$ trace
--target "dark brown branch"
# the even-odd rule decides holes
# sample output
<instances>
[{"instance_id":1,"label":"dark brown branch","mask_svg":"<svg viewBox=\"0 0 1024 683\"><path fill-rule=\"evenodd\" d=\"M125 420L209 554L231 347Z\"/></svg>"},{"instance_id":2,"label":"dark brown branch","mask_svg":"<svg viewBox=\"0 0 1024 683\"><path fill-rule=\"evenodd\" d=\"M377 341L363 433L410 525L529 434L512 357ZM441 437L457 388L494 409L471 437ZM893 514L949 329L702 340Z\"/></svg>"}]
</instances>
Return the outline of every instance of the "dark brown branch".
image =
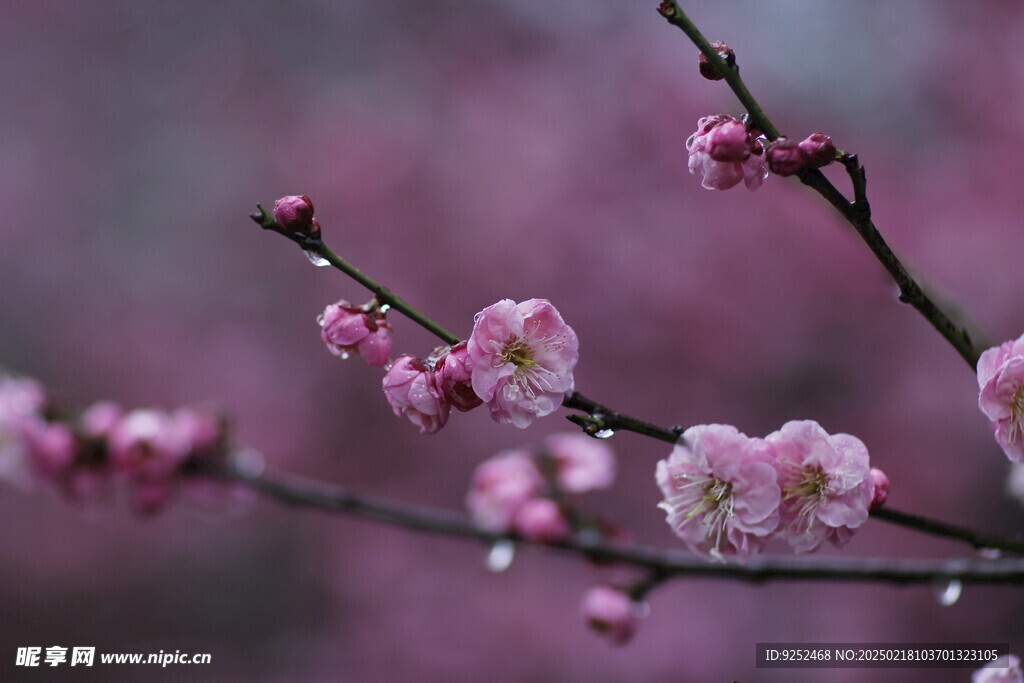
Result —
<instances>
[{"instance_id":1,"label":"dark brown branch","mask_svg":"<svg viewBox=\"0 0 1024 683\"><path fill-rule=\"evenodd\" d=\"M681 577L727 579L754 582L777 580L869 582L900 584L946 582L956 580L966 583L1024 584L1024 559L951 558L943 560L896 560L876 558L843 558L808 556L755 556L745 563L712 563L682 552L646 547L622 547L610 545L600 539L582 534L566 542L545 547L562 552L577 554L590 560L631 565L648 571L661 580ZM398 503L389 500L358 495L338 486L293 476L263 476L252 478L234 472L229 476L259 491L267 497L290 505L363 516L417 531L473 539L487 544L509 539L524 545L541 545L518 537L494 533L475 526L463 515L435 508Z\"/></svg>"}]
</instances>

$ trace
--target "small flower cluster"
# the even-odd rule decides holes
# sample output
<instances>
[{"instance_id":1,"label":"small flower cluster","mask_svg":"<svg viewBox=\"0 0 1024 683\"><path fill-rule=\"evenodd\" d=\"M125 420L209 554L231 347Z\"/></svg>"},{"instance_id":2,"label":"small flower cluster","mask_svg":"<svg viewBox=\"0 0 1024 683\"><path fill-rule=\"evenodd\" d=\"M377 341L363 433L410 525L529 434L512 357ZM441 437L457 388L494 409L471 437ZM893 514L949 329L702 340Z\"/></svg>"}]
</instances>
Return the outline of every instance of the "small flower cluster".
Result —
<instances>
[{"instance_id":1,"label":"small flower cluster","mask_svg":"<svg viewBox=\"0 0 1024 683\"><path fill-rule=\"evenodd\" d=\"M558 433L546 437L539 452L521 449L503 451L482 463L476 468L467 498L467 507L474 521L482 528L497 533L516 533L529 540L547 543L556 543L567 539L583 522L575 510L575 501L582 493L610 487L615 478L615 458L611 449L604 443L578 433Z\"/></svg>"},{"instance_id":2,"label":"small flower cluster","mask_svg":"<svg viewBox=\"0 0 1024 683\"><path fill-rule=\"evenodd\" d=\"M845 434L830 435L815 421L792 421L764 439L748 437L730 425L702 425L689 428L668 458L657 464L656 481L665 499L660 504L674 533L694 552L720 560L727 556L743 558L759 551L769 538L782 538L798 553L817 551L826 540L838 547L845 545L857 528L867 520L869 510L884 504L889 482L882 471L870 467L867 449L858 438Z\"/></svg>"},{"instance_id":3,"label":"small flower cluster","mask_svg":"<svg viewBox=\"0 0 1024 683\"><path fill-rule=\"evenodd\" d=\"M638 628L638 623L643 614L643 605L633 600L623 590L610 586L601 584L593 587L585 594L581 606L581 614L584 620L592 630L608 639L613 645L624 645L630 641Z\"/></svg>"},{"instance_id":4,"label":"small flower cluster","mask_svg":"<svg viewBox=\"0 0 1024 683\"><path fill-rule=\"evenodd\" d=\"M991 348L982 353L977 364L977 376L979 387L979 408L993 424L995 439L1007 457L1014 463L1024 464L1024 334L1017 339L1005 342L997 347Z\"/></svg>"},{"instance_id":5,"label":"small flower cluster","mask_svg":"<svg viewBox=\"0 0 1024 683\"><path fill-rule=\"evenodd\" d=\"M63 419L39 383L31 379L0 377L0 479L22 487L43 486L55 489L71 501L86 503L107 497L118 482L126 487L132 510L144 516L161 511L185 486L208 494L215 488L218 496L234 496L232 487L185 476L222 465L228 453L227 430L223 417L215 413L192 408L182 408L172 413L151 409L124 410L112 402L98 402L87 409L76 419Z\"/></svg>"},{"instance_id":6,"label":"small flower cluster","mask_svg":"<svg viewBox=\"0 0 1024 683\"><path fill-rule=\"evenodd\" d=\"M385 319L388 308L375 299L360 307L342 300L328 306L318 318L322 339L330 352L343 358L358 355L371 365L387 367L382 385L385 396L396 415L406 417L424 433L436 433L447 423L452 407L464 413L486 403L493 420L525 428L538 418L554 412L574 386L573 370L578 360L578 338L552 304L544 299L531 299L518 304L506 298L476 314L470 339L436 349L426 358L405 353L389 363L392 346L392 328Z\"/></svg>"},{"instance_id":7,"label":"small flower cluster","mask_svg":"<svg viewBox=\"0 0 1024 683\"><path fill-rule=\"evenodd\" d=\"M754 191L764 182L770 172L782 176L794 175L804 167L817 168L830 164L837 158L837 149L829 136L818 132L797 143L783 136L770 143L763 135L750 125L724 114L718 114L699 118L697 131L685 142L689 153L688 166L691 174L701 173L703 187L707 189L728 190L743 181L749 190ZM723 44L720 54L729 48Z\"/></svg>"}]
</instances>

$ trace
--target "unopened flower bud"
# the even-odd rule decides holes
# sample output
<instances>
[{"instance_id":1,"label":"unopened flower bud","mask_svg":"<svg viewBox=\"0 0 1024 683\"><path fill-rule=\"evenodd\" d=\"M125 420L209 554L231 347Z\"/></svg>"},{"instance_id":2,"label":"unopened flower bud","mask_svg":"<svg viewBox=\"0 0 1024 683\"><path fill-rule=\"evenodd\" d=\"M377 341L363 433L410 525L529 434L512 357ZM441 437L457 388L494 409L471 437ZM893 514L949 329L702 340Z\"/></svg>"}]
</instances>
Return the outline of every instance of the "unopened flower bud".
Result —
<instances>
[{"instance_id":1,"label":"unopened flower bud","mask_svg":"<svg viewBox=\"0 0 1024 683\"><path fill-rule=\"evenodd\" d=\"M870 505L870 509L876 509L882 507L886 500L888 495L889 485L889 480L886 474L882 470L872 467L869 471L869 476L872 482L873 488L873 497Z\"/></svg>"},{"instance_id":2,"label":"unopened flower bud","mask_svg":"<svg viewBox=\"0 0 1024 683\"><path fill-rule=\"evenodd\" d=\"M563 541L571 535L571 527L558 505L553 500L546 498L534 498L524 503L515 516L514 525L515 529L527 540L544 543L557 543Z\"/></svg>"},{"instance_id":3,"label":"unopened flower bud","mask_svg":"<svg viewBox=\"0 0 1024 683\"><path fill-rule=\"evenodd\" d=\"M435 433L444 426L449 416L450 406L437 382L435 373L422 359L409 355L403 355L395 360L383 380L383 388L386 398L397 416L405 416L414 424L419 427L421 433Z\"/></svg>"},{"instance_id":4,"label":"unopened flower bud","mask_svg":"<svg viewBox=\"0 0 1024 683\"><path fill-rule=\"evenodd\" d=\"M452 406L463 412L470 410L482 404L482 400L473 389L471 380L472 372L475 363L468 353L467 341L461 341L455 345L438 361L437 372L439 383L446 397Z\"/></svg>"},{"instance_id":5,"label":"unopened flower bud","mask_svg":"<svg viewBox=\"0 0 1024 683\"><path fill-rule=\"evenodd\" d=\"M296 234L316 239L320 237L320 226L314 215L314 208L309 196L293 196L284 196L275 202L273 213L275 220L285 231Z\"/></svg>"},{"instance_id":6,"label":"unopened flower bud","mask_svg":"<svg viewBox=\"0 0 1024 683\"><path fill-rule=\"evenodd\" d=\"M708 133L707 146L707 152L712 160L722 162L741 162L749 158L751 154L751 138L747 127L739 121L732 120L717 125Z\"/></svg>"},{"instance_id":7,"label":"unopened flower bud","mask_svg":"<svg viewBox=\"0 0 1024 683\"><path fill-rule=\"evenodd\" d=\"M785 177L796 174L804 164L804 160L797 143L785 137L780 137L771 144L767 153L767 161L769 170L774 174Z\"/></svg>"},{"instance_id":8,"label":"unopened flower bud","mask_svg":"<svg viewBox=\"0 0 1024 683\"><path fill-rule=\"evenodd\" d=\"M798 147L803 158L806 163L813 168L818 168L832 163L836 157L837 150L830 137L820 132L816 132L799 143Z\"/></svg>"},{"instance_id":9,"label":"unopened flower bud","mask_svg":"<svg viewBox=\"0 0 1024 683\"><path fill-rule=\"evenodd\" d=\"M605 585L599 585L590 589L584 597L581 610L583 617L591 629L608 638L613 644L622 645L628 642L634 635L638 624L635 607L632 601L624 592Z\"/></svg>"},{"instance_id":10,"label":"unopened flower bud","mask_svg":"<svg viewBox=\"0 0 1024 683\"><path fill-rule=\"evenodd\" d=\"M321 327L321 337L330 352L343 358L347 358L352 354L359 354L369 365L382 366L387 364L392 347L391 328L379 308L371 308L369 312L363 307L354 306L345 300L341 300L326 307L325 311L317 319Z\"/></svg>"},{"instance_id":11,"label":"unopened flower bud","mask_svg":"<svg viewBox=\"0 0 1024 683\"><path fill-rule=\"evenodd\" d=\"M716 81L725 78L703 53L699 54L699 72L706 79ZM726 63L731 69L735 64L735 52L725 42L714 42L711 46L715 51Z\"/></svg>"}]
</instances>

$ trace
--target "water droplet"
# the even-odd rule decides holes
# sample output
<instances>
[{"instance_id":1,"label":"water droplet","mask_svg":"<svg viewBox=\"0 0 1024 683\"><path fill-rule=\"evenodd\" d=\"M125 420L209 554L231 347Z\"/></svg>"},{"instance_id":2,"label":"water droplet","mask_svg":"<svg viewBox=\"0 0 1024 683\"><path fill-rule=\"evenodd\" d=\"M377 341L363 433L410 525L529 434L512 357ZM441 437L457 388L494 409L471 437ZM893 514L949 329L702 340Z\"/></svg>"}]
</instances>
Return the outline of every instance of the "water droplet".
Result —
<instances>
[{"instance_id":1,"label":"water droplet","mask_svg":"<svg viewBox=\"0 0 1024 683\"><path fill-rule=\"evenodd\" d=\"M318 254L314 252L306 250L302 250L310 262L315 266L322 267L331 265L328 261Z\"/></svg>"},{"instance_id":2,"label":"water droplet","mask_svg":"<svg viewBox=\"0 0 1024 683\"><path fill-rule=\"evenodd\" d=\"M350 358L351 354L347 351L340 351L339 356L342 360L346 360Z\"/></svg>"},{"instance_id":3,"label":"water droplet","mask_svg":"<svg viewBox=\"0 0 1024 683\"><path fill-rule=\"evenodd\" d=\"M496 573L500 573L505 571L511 566L515 553L515 546L513 542L507 539L503 539L495 542L486 556L486 566L489 571Z\"/></svg>"},{"instance_id":4,"label":"water droplet","mask_svg":"<svg viewBox=\"0 0 1024 683\"><path fill-rule=\"evenodd\" d=\"M606 439L610 438L615 434L615 430L611 429L603 429L596 432L592 435L596 438L601 439Z\"/></svg>"},{"instance_id":5,"label":"water droplet","mask_svg":"<svg viewBox=\"0 0 1024 683\"><path fill-rule=\"evenodd\" d=\"M259 452L252 449L245 449L235 453L232 458L232 467L242 476L248 478L257 478L265 471L265 457Z\"/></svg>"},{"instance_id":6,"label":"water droplet","mask_svg":"<svg viewBox=\"0 0 1024 683\"><path fill-rule=\"evenodd\" d=\"M383 314L383 313L387 313L390 309L392 307L388 304L382 304L378 307L378 311Z\"/></svg>"},{"instance_id":7,"label":"water droplet","mask_svg":"<svg viewBox=\"0 0 1024 683\"><path fill-rule=\"evenodd\" d=\"M644 619L648 617L650 613L650 606L648 602L644 600L640 600L631 602L631 611L633 612L633 616L638 619Z\"/></svg>"},{"instance_id":8,"label":"water droplet","mask_svg":"<svg viewBox=\"0 0 1024 683\"><path fill-rule=\"evenodd\" d=\"M517 401L520 397L520 389L518 385L513 383L510 383L505 385L503 393L506 400L511 401Z\"/></svg>"},{"instance_id":9,"label":"water droplet","mask_svg":"<svg viewBox=\"0 0 1024 683\"><path fill-rule=\"evenodd\" d=\"M954 605L959 599L962 593L962 582L958 579L952 579L947 582L941 582L936 584L935 589L935 595L936 599L940 605L948 607Z\"/></svg>"},{"instance_id":10,"label":"water droplet","mask_svg":"<svg viewBox=\"0 0 1024 683\"><path fill-rule=\"evenodd\" d=\"M1002 554L1001 550L997 548L983 548L978 551L978 556L984 559L995 560L1000 558Z\"/></svg>"},{"instance_id":11,"label":"water droplet","mask_svg":"<svg viewBox=\"0 0 1024 683\"><path fill-rule=\"evenodd\" d=\"M321 327L323 327L325 320L324 316L325 315L321 314L317 316L316 320L317 324Z\"/></svg>"}]
</instances>

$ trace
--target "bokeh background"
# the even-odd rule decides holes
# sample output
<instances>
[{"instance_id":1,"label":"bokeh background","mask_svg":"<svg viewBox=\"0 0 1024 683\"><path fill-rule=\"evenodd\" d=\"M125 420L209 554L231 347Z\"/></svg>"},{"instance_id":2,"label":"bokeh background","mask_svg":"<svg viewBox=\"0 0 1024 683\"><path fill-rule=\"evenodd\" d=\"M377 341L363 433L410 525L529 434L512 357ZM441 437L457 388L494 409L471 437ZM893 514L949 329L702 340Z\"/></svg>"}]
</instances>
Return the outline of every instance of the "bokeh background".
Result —
<instances>
[{"instance_id":1,"label":"bokeh background","mask_svg":"<svg viewBox=\"0 0 1024 683\"><path fill-rule=\"evenodd\" d=\"M212 400L233 413L239 442L261 450L271 469L320 477L369 493L460 510L474 465L493 453L570 427L559 413L524 431L491 422L485 413L455 414L443 432L428 438L392 414L379 391L380 371L326 353L314 319L328 302L370 297L338 272L311 267L293 245L253 226L246 214L285 193L309 194L333 248L459 334L468 334L474 312L502 298L549 297L581 337L578 388L622 410L665 424L731 423L759 437L798 417L860 436L892 480L891 506L1006 535L1021 533L1024 510L1005 490L1008 465L976 407L976 380L953 350L908 307L862 244L820 199L794 182L773 177L758 191L708 192L687 171L683 144L700 115L741 112L727 88L697 76L695 48L655 13L656 2L487 0L416 3L391 1L4 2L0 32L0 361L45 382L72 406L107 397L134 406L174 406ZM607 576L572 557L524 549L503 575L486 572L482 546L259 501L245 516L212 516L178 505L152 521L133 518L122 502L85 514L54 496L0 493L0 667L13 679L254 681L649 680L968 680L969 671L755 671L755 642L994 641L1024 653L1020 588L968 586L955 606L942 607L928 587L782 583L754 586L711 580L675 581L652 594L650 615L631 646L614 649L582 627L577 605L587 587ZM744 76L780 129L797 138L821 129L865 161L876 222L911 266L998 342L1024 332L1019 123L1024 97L1024 13L1017 2L821 2L688 3L703 32L735 47ZM678 547L656 506L653 465L669 451L664 444L623 433L610 440L621 460L618 486L587 501L588 511L622 521L640 542ZM17 646L57 644L117 652L210 652L210 666L29 671L12 666ZM871 521L842 553L846 556L941 557L970 552L956 545ZM396 316L396 352L427 353L434 340Z\"/></svg>"}]
</instances>

